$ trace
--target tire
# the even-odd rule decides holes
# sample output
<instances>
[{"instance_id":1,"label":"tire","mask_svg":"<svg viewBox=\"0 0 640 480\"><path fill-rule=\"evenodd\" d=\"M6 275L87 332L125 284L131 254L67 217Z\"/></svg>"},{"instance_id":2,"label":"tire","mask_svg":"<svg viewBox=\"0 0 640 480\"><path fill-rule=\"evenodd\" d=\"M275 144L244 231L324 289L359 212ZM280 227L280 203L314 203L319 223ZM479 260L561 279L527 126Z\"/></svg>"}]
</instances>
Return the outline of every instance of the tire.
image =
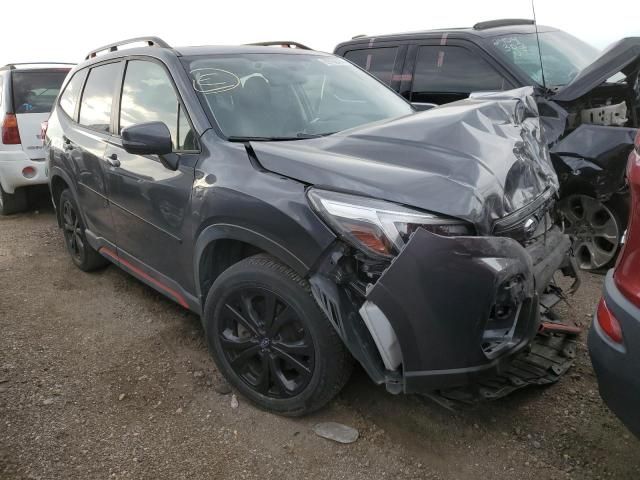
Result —
<instances>
[{"instance_id":1,"label":"tire","mask_svg":"<svg viewBox=\"0 0 640 480\"><path fill-rule=\"evenodd\" d=\"M559 208L564 218L565 224L565 231L572 239L574 255L580 268L587 271L600 271L614 264L620 247L626 221L626 215L624 211L624 201L619 200L603 202L589 195L575 193L567 196L559 201Z\"/></svg>"},{"instance_id":2,"label":"tire","mask_svg":"<svg viewBox=\"0 0 640 480\"><path fill-rule=\"evenodd\" d=\"M4 191L0 184L0 215L8 215L25 211L28 207L27 193L25 188L16 188L14 194L10 194Z\"/></svg>"},{"instance_id":3,"label":"tire","mask_svg":"<svg viewBox=\"0 0 640 480\"><path fill-rule=\"evenodd\" d=\"M301 416L320 409L338 394L350 377L353 361L334 328L311 296L309 284L292 270L269 255L260 254L240 261L229 268L218 277L208 292L203 317L203 323L210 351L217 366L228 382L260 408L285 416Z\"/></svg>"},{"instance_id":4,"label":"tire","mask_svg":"<svg viewBox=\"0 0 640 480\"><path fill-rule=\"evenodd\" d=\"M65 245L69 253L74 264L80 269L86 272L92 271L106 266L109 262L103 257L86 241L85 226L76 203L69 189L64 189L61 194L58 202L60 219L61 219Z\"/></svg>"}]
</instances>

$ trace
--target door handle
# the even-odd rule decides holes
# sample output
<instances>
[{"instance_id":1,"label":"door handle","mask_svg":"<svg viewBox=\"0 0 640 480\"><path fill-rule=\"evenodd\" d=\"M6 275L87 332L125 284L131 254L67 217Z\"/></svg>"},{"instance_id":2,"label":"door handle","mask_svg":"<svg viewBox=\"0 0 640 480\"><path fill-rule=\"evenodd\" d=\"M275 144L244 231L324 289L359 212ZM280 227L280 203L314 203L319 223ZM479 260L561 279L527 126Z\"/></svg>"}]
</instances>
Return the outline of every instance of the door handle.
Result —
<instances>
[{"instance_id":1,"label":"door handle","mask_svg":"<svg viewBox=\"0 0 640 480\"><path fill-rule=\"evenodd\" d=\"M120 162L118 158L117 154L113 153L106 158L107 163L111 166L114 167L118 167L120 166Z\"/></svg>"}]
</instances>

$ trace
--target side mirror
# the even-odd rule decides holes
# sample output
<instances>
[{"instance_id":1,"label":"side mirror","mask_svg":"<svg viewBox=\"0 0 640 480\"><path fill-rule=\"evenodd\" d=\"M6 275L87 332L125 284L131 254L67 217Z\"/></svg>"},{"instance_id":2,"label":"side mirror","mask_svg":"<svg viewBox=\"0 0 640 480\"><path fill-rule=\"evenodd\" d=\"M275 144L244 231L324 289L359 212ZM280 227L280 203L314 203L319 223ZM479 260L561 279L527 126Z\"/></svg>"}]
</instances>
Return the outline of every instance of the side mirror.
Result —
<instances>
[{"instance_id":1,"label":"side mirror","mask_svg":"<svg viewBox=\"0 0 640 480\"><path fill-rule=\"evenodd\" d=\"M171 153L173 149L170 131L166 125L162 122L148 122L130 126L123 129L121 133L123 149L129 153L139 155L163 155Z\"/></svg>"},{"instance_id":2,"label":"side mirror","mask_svg":"<svg viewBox=\"0 0 640 480\"><path fill-rule=\"evenodd\" d=\"M167 168L174 171L178 168L179 156L173 153L171 134L165 123L156 121L137 124L124 128L121 133L123 149L129 153L139 155L158 155L163 165Z\"/></svg>"}]
</instances>

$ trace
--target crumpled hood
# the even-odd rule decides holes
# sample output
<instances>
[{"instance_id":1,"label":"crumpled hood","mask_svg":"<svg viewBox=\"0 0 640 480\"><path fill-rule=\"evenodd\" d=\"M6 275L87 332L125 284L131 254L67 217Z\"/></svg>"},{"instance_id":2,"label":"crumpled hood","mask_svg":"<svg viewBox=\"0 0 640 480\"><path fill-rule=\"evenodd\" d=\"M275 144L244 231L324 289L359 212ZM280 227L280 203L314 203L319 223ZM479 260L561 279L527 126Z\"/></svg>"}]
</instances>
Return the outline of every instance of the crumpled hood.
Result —
<instances>
[{"instance_id":1,"label":"crumpled hood","mask_svg":"<svg viewBox=\"0 0 640 480\"><path fill-rule=\"evenodd\" d=\"M506 92L488 94L397 119L377 123L316 139L280 142L250 142L258 160L265 169L321 188L339 190L387 200L462 219L473 223L480 234L489 234L493 221L525 206L550 187L557 191L558 184L541 131L532 88L526 87Z\"/></svg>"},{"instance_id":2,"label":"crumpled hood","mask_svg":"<svg viewBox=\"0 0 640 480\"><path fill-rule=\"evenodd\" d=\"M562 101L572 101L582 96L601 84L614 75L619 72L623 72L628 76L640 68L640 37L626 37L612 44L606 49L601 54L595 61L580 71L576 77L568 84L553 95L553 100ZM638 82L635 78L631 81Z\"/></svg>"}]
</instances>

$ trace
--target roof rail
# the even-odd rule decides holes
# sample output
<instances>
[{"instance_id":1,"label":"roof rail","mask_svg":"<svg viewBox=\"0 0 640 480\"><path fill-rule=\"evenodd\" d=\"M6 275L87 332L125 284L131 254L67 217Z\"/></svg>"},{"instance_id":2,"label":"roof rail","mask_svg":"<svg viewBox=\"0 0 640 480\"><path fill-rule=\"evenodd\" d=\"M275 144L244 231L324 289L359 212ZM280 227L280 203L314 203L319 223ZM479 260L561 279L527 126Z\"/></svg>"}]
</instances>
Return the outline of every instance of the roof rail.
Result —
<instances>
[{"instance_id":1,"label":"roof rail","mask_svg":"<svg viewBox=\"0 0 640 480\"><path fill-rule=\"evenodd\" d=\"M0 70L14 70L17 66L38 65L67 65L74 66L74 63L62 62L21 62L19 63L11 63L0 67Z\"/></svg>"},{"instance_id":2,"label":"roof rail","mask_svg":"<svg viewBox=\"0 0 640 480\"><path fill-rule=\"evenodd\" d=\"M247 44L247 45L258 46L280 46L284 48L295 48L307 50L312 50L311 48L303 44L297 42L289 41L269 41L265 42L260 42Z\"/></svg>"},{"instance_id":3,"label":"roof rail","mask_svg":"<svg viewBox=\"0 0 640 480\"><path fill-rule=\"evenodd\" d=\"M365 34L358 34L360 35L356 35L352 37L352 41L353 39L364 38L368 36Z\"/></svg>"},{"instance_id":4,"label":"roof rail","mask_svg":"<svg viewBox=\"0 0 640 480\"><path fill-rule=\"evenodd\" d=\"M86 55L85 60L96 57L97 53L105 51L111 52L118 51L118 47L133 43L144 42L149 46L153 46L163 48L172 48L166 42L158 37L152 36L146 37L138 37L124 40L103 46L91 51Z\"/></svg>"},{"instance_id":5,"label":"roof rail","mask_svg":"<svg viewBox=\"0 0 640 480\"><path fill-rule=\"evenodd\" d=\"M473 26L473 29L478 30L482 30L501 27L505 26L518 25L533 25L535 20L527 19L499 19L495 20L481 22L477 23Z\"/></svg>"}]
</instances>

